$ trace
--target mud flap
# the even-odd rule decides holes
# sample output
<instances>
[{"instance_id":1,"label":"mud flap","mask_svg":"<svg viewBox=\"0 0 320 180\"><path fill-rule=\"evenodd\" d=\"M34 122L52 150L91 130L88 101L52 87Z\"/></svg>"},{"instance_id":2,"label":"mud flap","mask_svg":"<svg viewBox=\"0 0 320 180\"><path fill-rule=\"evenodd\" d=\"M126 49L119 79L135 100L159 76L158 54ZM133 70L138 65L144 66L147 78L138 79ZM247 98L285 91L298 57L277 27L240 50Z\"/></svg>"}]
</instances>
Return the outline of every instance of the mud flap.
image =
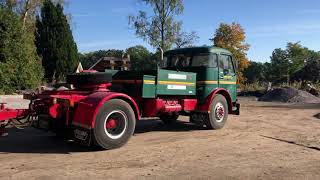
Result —
<instances>
[{"instance_id":1,"label":"mud flap","mask_svg":"<svg viewBox=\"0 0 320 180\"><path fill-rule=\"evenodd\" d=\"M8 136L8 132L6 131L5 126L3 123L2 125L0 121L0 137L3 137Z\"/></svg>"},{"instance_id":2,"label":"mud flap","mask_svg":"<svg viewBox=\"0 0 320 180\"><path fill-rule=\"evenodd\" d=\"M86 146L90 146L91 145L92 137L92 131L89 129L87 129L79 127L74 126L72 132L73 130L73 140L78 143Z\"/></svg>"},{"instance_id":3,"label":"mud flap","mask_svg":"<svg viewBox=\"0 0 320 180\"><path fill-rule=\"evenodd\" d=\"M240 103L235 103L235 105L233 107L231 114L236 115L240 115Z\"/></svg>"}]
</instances>

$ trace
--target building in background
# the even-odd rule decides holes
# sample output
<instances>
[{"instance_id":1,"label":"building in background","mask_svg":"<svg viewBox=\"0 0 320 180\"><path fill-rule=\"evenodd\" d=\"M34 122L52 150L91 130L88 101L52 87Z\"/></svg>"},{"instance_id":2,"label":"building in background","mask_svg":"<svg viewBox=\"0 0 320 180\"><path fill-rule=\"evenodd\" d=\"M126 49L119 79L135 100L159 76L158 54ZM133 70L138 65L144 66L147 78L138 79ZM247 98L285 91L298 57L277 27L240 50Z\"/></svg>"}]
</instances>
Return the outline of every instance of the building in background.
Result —
<instances>
[{"instance_id":1,"label":"building in background","mask_svg":"<svg viewBox=\"0 0 320 180\"><path fill-rule=\"evenodd\" d=\"M102 72L106 70L104 69L121 70L129 70L130 68L130 57L128 54L127 56L119 57L103 57L98 60L94 65L89 68L89 70L94 70Z\"/></svg>"}]
</instances>

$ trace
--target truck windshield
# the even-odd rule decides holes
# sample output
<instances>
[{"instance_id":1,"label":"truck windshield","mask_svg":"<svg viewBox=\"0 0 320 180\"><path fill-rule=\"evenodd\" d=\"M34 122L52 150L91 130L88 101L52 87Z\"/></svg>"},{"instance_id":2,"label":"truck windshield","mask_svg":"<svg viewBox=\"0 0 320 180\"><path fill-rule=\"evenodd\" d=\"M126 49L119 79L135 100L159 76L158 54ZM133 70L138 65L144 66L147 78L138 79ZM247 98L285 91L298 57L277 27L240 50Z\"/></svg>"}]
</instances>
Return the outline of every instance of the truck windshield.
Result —
<instances>
[{"instance_id":1,"label":"truck windshield","mask_svg":"<svg viewBox=\"0 0 320 180\"><path fill-rule=\"evenodd\" d=\"M177 54L170 56L164 58L165 62L165 66L168 67L172 68L177 67L217 67L217 56L214 54L210 54L204 53L206 54L188 54L190 55L184 54Z\"/></svg>"}]
</instances>

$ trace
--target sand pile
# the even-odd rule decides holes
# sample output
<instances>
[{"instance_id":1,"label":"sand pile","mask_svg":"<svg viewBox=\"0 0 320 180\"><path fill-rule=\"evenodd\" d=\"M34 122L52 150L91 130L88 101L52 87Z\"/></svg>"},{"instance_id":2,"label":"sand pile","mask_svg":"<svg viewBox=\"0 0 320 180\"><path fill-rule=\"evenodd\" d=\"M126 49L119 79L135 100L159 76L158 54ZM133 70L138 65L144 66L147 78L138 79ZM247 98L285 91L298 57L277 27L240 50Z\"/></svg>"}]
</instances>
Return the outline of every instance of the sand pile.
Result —
<instances>
[{"instance_id":1,"label":"sand pile","mask_svg":"<svg viewBox=\"0 0 320 180\"><path fill-rule=\"evenodd\" d=\"M276 102L295 103L320 103L320 98L317 97L305 91L300 90L293 88L285 87L287 88L276 88L266 93L266 94L259 98L259 101Z\"/></svg>"}]
</instances>

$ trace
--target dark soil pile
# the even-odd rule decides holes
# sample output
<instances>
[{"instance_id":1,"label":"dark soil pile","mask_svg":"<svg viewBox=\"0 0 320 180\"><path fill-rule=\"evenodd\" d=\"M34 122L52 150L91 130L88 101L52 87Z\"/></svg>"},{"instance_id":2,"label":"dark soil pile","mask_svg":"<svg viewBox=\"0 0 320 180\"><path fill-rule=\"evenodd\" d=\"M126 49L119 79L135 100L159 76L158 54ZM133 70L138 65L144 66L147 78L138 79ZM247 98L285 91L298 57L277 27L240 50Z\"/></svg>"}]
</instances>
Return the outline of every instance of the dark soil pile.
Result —
<instances>
[{"instance_id":1,"label":"dark soil pile","mask_svg":"<svg viewBox=\"0 0 320 180\"><path fill-rule=\"evenodd\" d=\"M305 91L300 90L292 88L287 87L285 88L276 88L268 92L263 96L259 98L259 101L276 102L295 103L320 103L320 98L317 97Z\"/></svg>"}]
</instances>

